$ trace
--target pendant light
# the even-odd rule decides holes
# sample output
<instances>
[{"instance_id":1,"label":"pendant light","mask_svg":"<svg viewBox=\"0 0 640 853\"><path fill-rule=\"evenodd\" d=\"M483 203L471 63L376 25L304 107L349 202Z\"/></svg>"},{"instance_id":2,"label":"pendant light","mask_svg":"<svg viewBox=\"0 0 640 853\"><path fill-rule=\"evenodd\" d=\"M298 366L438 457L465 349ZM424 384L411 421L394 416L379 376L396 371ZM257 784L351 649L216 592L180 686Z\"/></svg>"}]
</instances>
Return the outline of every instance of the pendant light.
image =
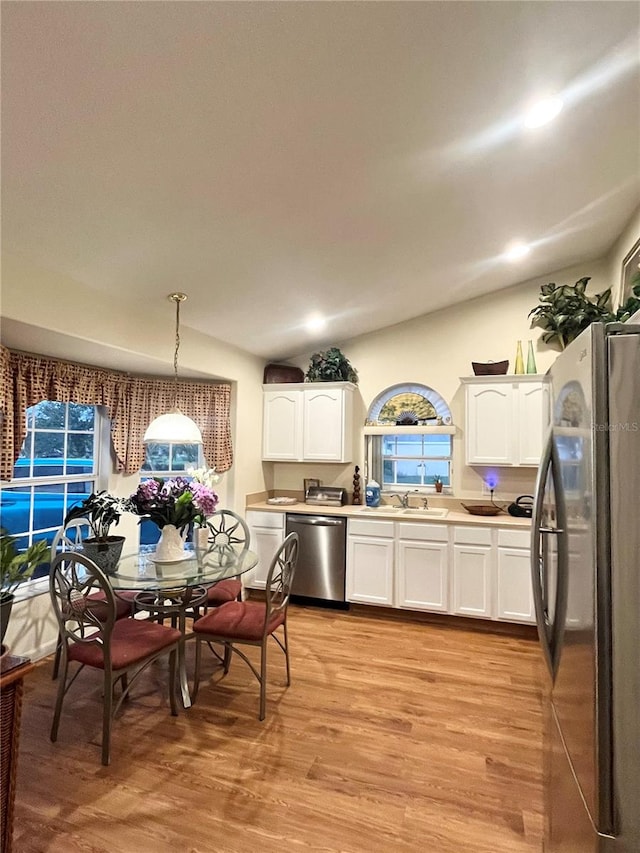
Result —
<instances>
[{"instance_id":1,"label":"pendant light","mask_svg":"<svg viewBox=\"0 0 640 853\"><path fill-rule=\"evenodd\" d=\"M157 443L202 444L202 438L200 430L196 423L181 412L178 407L178 353L180 344L179 321L180 304L188 298L186 294L177 292L169 294L168 298L176 304L176 323L174 361L174 406L172 410L154 419L147 428L143 440L144 444Z\"/></svg>"}]
</instances>

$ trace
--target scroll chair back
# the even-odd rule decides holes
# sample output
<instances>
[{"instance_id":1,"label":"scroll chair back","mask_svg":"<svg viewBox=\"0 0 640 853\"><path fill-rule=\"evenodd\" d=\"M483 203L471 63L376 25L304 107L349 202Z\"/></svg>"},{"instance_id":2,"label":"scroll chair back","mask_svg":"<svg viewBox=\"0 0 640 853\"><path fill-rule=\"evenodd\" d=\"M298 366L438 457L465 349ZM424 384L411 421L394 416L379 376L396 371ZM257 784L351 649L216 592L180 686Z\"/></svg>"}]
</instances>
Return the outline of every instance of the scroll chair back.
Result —
<instances>
[{"instance_id":1,"label":"scroll chair back","mask_svg":"<svg viewBox=\"0 0 640 853\"><path fill-rule=\"evenodd\" d=\"M260 684L260 704L259 719L264 721L266 708L267 640L271 635L285 655L286 667L286 685L290 686L290 665L287 626L287 613L292 583L298 559L299 540L297 533L290 533L274 555L268 572L265 601L231 601L213 609L194 623L193 632L196 642L195 669L193 696L195 702L199 688L202 643L219 642L225 644L224 671L228 672L232 653L236 653L246 662ZM243 644L257 646L261 648L260 670L258 670L238 646ZM283 633L282 639L275 633L280 627Z\"/></svg>"},{"instance_id":2,"label":"scroll chair back","mask_svg":"<svg viewBox=\"0 0 640 853\"><path fill-rule=\"evenodd\" d=\"M241 516L230 510L224 509L217 511L206 519L206 525L209 532L208 541L210 545L220 549L228 548L235 553L239 550L243 551L248 550L250 542L250 530L245 520ZM242 593L242 582L236 578L232 578L216 583L208 588L206 606L215 607L227 602L241 599Z\"/></svg>"},{"instance_id":3,"label":"scroll chair back","mask_svg":"<svg viewBox=\"0 0 640 853\"><path fill-rule=\"evenodd\" d=\"M146 667L158 657L169 653L170 667L169 682L171 713L177 715L175 682L176 670L176 653L182 636L179 630L149 621L117 618L117 600L106 576L97 565L80 553L65 551L55 556L50 569L50 594L61 637L61 672L51 733L51 741L56 742L64 697L85 665L104 672L103 700L102 764L109 765L112 722L131 686ZM122 693L118 701L114 703L114 687L119 680L122 685ZM69 664L78 663L80 668L69 679Z\"/></svg>"},{"instance_id":4,"label":"scroll chair back","mask_svg":"<svg viewBox=\"0 0 640 853\"><path fill-rule=\"evenodd\" d=\"M57 531L52 541L50 555L50 566L53 562L59 551L76 551L81 548L82 540L93 535L88 520L81 518L71 520ZM117 618L125 618L133 615L134 611L133 600L135 593L125 592L117 595ZM56 646L52 676L53 680L57 679L59 671L61 650L61 639L59 635ZM96 593L96 597L100 597L101 593Z\"/></svg>"}]
</instances>

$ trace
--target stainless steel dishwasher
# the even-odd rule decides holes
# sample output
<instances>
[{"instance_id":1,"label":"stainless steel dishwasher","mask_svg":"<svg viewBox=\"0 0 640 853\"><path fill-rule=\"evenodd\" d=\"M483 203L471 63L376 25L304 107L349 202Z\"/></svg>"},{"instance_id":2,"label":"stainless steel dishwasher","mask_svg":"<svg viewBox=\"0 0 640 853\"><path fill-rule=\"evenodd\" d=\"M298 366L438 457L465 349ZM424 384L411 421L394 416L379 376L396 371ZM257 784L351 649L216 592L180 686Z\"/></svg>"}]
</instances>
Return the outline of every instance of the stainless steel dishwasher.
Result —
<instances>
[{"instance_id":1,"label":"stainless steel dishwasher","mask_svg":"<svg viewBox=\"0 0 640 853\"><path fill-rule=\"evenodd\" d=\"M299 535L299 556L291 592L293 596L301 596L344 605L346 600L345 589L346 563L346 519L337 517L307 514L286 514L286 533L295 532Z\"/></svg>"}]
</instances>

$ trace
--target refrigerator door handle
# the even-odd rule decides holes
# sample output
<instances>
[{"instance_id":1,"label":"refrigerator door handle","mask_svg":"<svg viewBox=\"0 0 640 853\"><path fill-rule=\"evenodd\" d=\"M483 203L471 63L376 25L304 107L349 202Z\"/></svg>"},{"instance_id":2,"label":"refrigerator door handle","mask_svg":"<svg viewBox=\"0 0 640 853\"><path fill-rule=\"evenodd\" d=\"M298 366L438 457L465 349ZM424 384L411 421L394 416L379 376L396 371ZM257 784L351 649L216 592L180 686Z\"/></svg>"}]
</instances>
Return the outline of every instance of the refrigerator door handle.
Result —
<instances>
[{"instance_id":1,"label":"refrigerator door handle","mask_svg":"<svg viewBox=\"0 0 640 853\"><path fill-rule=\"evenodd\" d=\"M545 446L538 471L532 517L531 540L531 567L533 596L537 630L543 653L550 675L554 675L550 640L546 618L546 597L544 593L547 583L546 566L541 547L541 535L543 530L550 529L542 527L542 515L545 489L551 468L551 450L553 442L553 437L551 433Z\"/></svg>"}]
</instances>

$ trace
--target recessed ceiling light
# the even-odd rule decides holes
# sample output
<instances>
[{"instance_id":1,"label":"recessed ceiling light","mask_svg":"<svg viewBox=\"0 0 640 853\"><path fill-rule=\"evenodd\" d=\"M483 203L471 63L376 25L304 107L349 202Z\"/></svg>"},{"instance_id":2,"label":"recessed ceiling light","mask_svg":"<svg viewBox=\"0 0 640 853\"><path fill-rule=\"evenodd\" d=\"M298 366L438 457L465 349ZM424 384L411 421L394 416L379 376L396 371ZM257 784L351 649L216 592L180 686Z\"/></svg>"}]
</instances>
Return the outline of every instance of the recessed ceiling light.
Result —
<instances>
[{"instance_id":1,"label":"recessed ceiling light","mask_svg":"<svg viewBox=\"0 0 640 853\"><path fill-rule=\"evenodd\" d=\"M525 126L529 128L536 128L547 123L557 116L563 107L563 101L557 97L552 97L540 101L535 104L526 115L524 119Z\"/></svg>"},{"instance_id":2,"label":"recessed ceiling light","mask_svg":"<svg viewBox=\"0 0 640 853\"><path fill-rule=\"evenodd\" d=\"M308 331L313 333L321 331L326 327L326 321L322 316L316 315L311 317L306 321L305 326Z\"/></svg>"},{"instance_id":3,"label":"recessed ceiling light","mask_svg":"<svg viewBox=\"0 0 640 853\"><path fill-rule=\"evenodd\" d=\"M530 250L530 246L521 242L514 242L505 251L505 255L506 259L513 261L519 260L528 254Z\"/></svg>"}]
</instances>

